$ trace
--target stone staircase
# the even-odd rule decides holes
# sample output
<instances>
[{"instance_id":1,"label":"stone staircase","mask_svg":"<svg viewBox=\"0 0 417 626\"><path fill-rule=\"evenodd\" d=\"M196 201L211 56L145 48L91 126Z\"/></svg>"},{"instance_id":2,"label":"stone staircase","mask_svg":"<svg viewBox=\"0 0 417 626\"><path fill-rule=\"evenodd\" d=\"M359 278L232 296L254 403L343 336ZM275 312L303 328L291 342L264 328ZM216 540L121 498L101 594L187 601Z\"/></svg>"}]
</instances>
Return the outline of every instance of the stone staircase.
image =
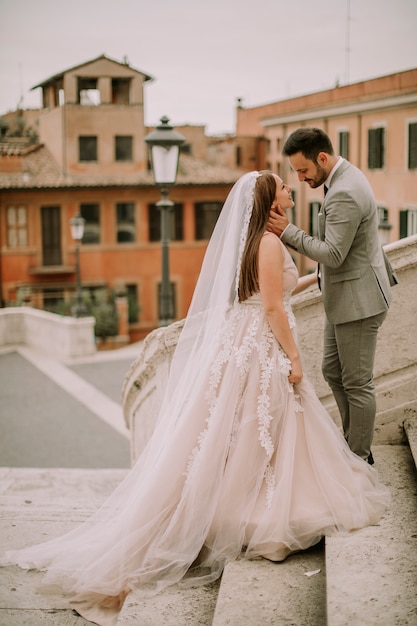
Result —
<instances>
[{"instance_id":1,"label":"stone staircase","mask_svg":"<svg viewBox=\"0 0 417 626\"><path fill-rule=\"evenodd\" d=\"M389 315L380 332L375 373L379 411L376 425L373 452L381 478L392 490L392 505L379 524L347 535L329 538L311 550L297 554L278 565L264 560L237 560L226 567L221 580L204 587L185 590L174 587L145 602L132 593L128 596L118 621L120 626L417 626L417 398L415 387L417 368L417 335L413 332L417 302L417 235L388 246L386 250L400 279ZM0 467L0 550L32 544L62 534L86 519L122 479L126 470L14 469ZM182 321L148 335L141 353L126 376L123 393L123 407L126 424L130 431L132 462L138 457L152 431L163 393L163 386ZM9 567L0 569L0 626L81 626L88 623L67 608L59 597L36 594L36 589L41 574ZM323 317L321 297L317 288L295 297L294 308L308 372L322 402L337 422L337 412L320 375L320 349L310 337L321 336Z\"/></svg>"},{"instance_id":2,"label":"stone staircase","mask_svg":"<svg viewBox=\"0 0 417 626\"><path fill-rule=\"evenodd\" d=\"M381 445L374 448L376 466L382 479L392 491L392 506L378 525L343 536L328 538L316 547L288 558L284 563L277 564L261 559L252 561L238 560L227 565L221 580L204 587L184 590L174 587L147 601L137 599L134 592L128 596L117 626L288 626L415 626L417 622L417 501L416 497L417 421L416 417L407 419L404 426L409 445ZM0 548L26 545L61 534L87 518L124 475L126 470L18 469L2 468L0 472L2 486L0 496ZM36 572L25 572L16 567L0 568L0 626L81 626L88 623L66 607L59 597L36 594L36 586L42 575Z\"/></svg>"}]
</instances>

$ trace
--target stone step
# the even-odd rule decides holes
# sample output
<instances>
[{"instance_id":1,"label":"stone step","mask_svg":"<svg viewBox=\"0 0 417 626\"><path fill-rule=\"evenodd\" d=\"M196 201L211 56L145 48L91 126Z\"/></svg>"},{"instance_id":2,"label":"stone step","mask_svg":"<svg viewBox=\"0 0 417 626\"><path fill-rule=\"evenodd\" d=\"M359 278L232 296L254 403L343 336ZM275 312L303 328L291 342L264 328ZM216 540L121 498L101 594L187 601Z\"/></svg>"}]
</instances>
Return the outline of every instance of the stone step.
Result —
<instances>
[{"instance_id":1,"label":"stone step","mask_svg":"<svg viewBox=\"0 0 417 626\"><path fill-rule=\"evenodd\" d=\"M376 465L382 480L392 491L392 505L379 524L347 535L325 538L325 550L314 549L291 557L281 564L272 564L265 561L237 561L225 567L212 626L294 625L299 626L366 626L406 624L417 624L417 588L416 531L417 513L415 469L409 446L376 446L374 450ZM308 582L303 575L313 573Z\"/></svg>"},{"instance_id":2,"label":"stone step","mask_svg":"<svg viewBox=\"0 0 417 626\"><path fill-rule=\"evenodd\" d=\"M0 552L40 542L69 531L87 519L113 490L126 474L126 470L42 469L10 468L0 468ZM83 626L90 623L68 609L59 596L35 593L43 574L35 571L26 572L17 567L0 568L0 626ZM196 589L180 589L175 586L154 598L144 601L136 598L134 592L128 597L117 623L125 626L136 625L140 622L141 626L197 626L208 626L212 623L220 581Z\"/></svg>"},{"instance_id":3,"label":"stone step","mask_svg":"<svg viewBox=\"0 0 417 626\"><path fill-rule=\"evenodd\" d=\"M193 589L182 589L175 585L154 597L144 600L136 595L134 590L127 598L117 621L117 626L211 626L216 605L220 580L213 583Z\"/></svg>"},{"instance_id":4,"label":"stone step","mask_svg":"<svg viewBox=\"0 0 417 626\"><path fill-rule=\"evenodd\" d=\"M325 595L326 591L324 554L323 545L319 545L305 552L293 555L282 563L272 563L263 559L249 561L244 559L238 560L227 565L223 574L215 613L212 626L258 626L279 625L322 626L326 624L325 605Z\"/></svg>"},{"instance_id":5,"label":"stone step","mask_svg":"<svg viewBox=\"0 0 417 626\"><path fill-rule=\"evenodd\" d=\"M40 542L67 532L88 518L125 475L126 470L46 469L9 468L0 468L0 552L9 549L18 548ZM0 626L83 626L90 623L67 608L58 595L37 594L36 590L42 578L42 573L32 571L26 572L17 567L0 568Z\"/></svg>"},{"instance_id":6,"label":"stone step","mask_svg":"<svg viewBox=\"0 0 417 626\"><path fill-rule=\"evenodd\" d=\"M327 626L366 626L385 625L389 626L417 624L417 528L416 469L409 445L386 446L376 447L374 455L377 468L382 480L391 490L392 504L378 525L359 530L346 536L326 537L327 611Z\"/></svg>"},{"instance_id":7,"label":"stone step","mask_svg":"<svg viewBox=\"0 0 417 626\"><path fill-rule=\"evenodd\" d=\"M251 626L282 625L305 626L338 626L411 625L417 622L417 601L416 524L417 516L415 467L409 446L375 446L376 466L383 480L392 490L392 507L377 526L361 530L344 537L334 537L308 551L294 555L282 563L272 563L262 559L250 561L240 559L227 565L221 581L195 589L181 589L175 586L146 602L133 593L128 596L118 621L118 626ZM125 475L125 470L17 469L0 468L0 550L27 545L61 534L77 525L89 516ZM66 608L59 597L35 593L42 574L10 567L0 569L0 624L6 626L85 626L87 622Z\"/></svg>"}]
</instances>

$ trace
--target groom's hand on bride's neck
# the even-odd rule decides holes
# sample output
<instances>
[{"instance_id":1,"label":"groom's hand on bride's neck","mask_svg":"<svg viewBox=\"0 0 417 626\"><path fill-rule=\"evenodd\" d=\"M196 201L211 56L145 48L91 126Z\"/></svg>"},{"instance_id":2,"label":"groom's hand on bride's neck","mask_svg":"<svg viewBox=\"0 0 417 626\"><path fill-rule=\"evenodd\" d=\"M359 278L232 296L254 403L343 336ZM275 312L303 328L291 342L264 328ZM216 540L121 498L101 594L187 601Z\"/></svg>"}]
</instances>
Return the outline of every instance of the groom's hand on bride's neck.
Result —
<instances>
[{"instance_id":1,"label":"groom's hand on bride's neck","mask_svg":"<svg viewBox=\"0 0 417 626\"><path fill-rule=\"evenodd\" d=\"M271 209L269 217L267 224L267 230L275 234L280 237L282 233L288 225L289 221L285 213L279 205L277 208Z\"/></svg>"}]
</instances>

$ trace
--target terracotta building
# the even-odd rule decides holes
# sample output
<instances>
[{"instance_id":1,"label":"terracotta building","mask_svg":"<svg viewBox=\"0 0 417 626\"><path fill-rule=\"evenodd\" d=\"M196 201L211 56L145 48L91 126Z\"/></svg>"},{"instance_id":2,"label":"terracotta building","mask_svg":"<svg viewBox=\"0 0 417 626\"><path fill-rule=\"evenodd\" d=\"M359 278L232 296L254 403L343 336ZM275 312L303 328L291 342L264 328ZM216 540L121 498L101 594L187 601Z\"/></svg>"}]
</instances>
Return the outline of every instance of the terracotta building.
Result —
<instances>
[{"instance_id":1,"label":"terracotta building","mask_svg":"<svg viewBox=\"0 0 417 626\"><path fill-rule=\"evenodd\" d=\"M371 184L377 201L380 218L380 239L383 244L417 233L417 68L370 80L255 107L244 108L240 102L236 112L237 118L236 136L258 138L262 143L267 142L265 160L257 163L257 167L272 169L293 187L296 203L293 218L300 227L313 235L316 231L316 215L322 199L322 188L310 189L308 185L299 182L297 176L290 170L288 160L282 156L282 148L286 138L292 131L301 126L314 126L324 129L330 137L337 153L345 157L362 170ZM315 264L304 257L298 256L297 261L301 273L314 270Z\"/></svg>"},{"instance_id":2,"label":"terracotta building","mask_svg":"<svg viewBox=\"0 0 417 626\"><path fill-rule=\"evenodd\" d=\"M80 272L84 296L92 298L105 287L127 295L129 306L129 333L131 341L140 338L159 325L159 293L161 276L160 216L155 204L160 198L149 164L145 137L151 129L144 127L144 85L151 77L123 63L102 56L57 74L34 87L42 89L43 107L38 113L28 112L27 136L13 137L13 132L0 140L0 261L1 299L3 304L26 302L40 308L59 310L74 297L76 282L75 244L71 237L70 219L80 212L86 221L80 253ZM181 318L186 315L208 240L221 207L232 185L243 171L204 160L206 145L204 127L180 127L186 141L180 158L177 182L169 197L175 204L172 214L170 253L170 277L174 290L175 318ZM1 117L11 127L24 127L25 111Z\"/></svg>"}]
</instances>

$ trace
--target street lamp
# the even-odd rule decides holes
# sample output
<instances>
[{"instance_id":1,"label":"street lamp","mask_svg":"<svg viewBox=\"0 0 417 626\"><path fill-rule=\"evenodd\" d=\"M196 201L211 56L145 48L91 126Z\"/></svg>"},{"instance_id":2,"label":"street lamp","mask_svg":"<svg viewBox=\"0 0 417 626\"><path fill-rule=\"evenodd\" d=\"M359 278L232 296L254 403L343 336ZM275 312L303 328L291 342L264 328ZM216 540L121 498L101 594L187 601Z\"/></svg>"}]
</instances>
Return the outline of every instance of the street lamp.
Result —
<instances>
[{"instance_id":1,"label":"street lamp","mask_svg":"<svg viewBox=\"0 0 417 626\"><path fill-rule=\"evenodd\" d=\"M160 326L168 326L174 319L173 297L169 274L169 213L174 204L167 196L175 183L178 169L180 146L185 142L185 137L173 129L169 122L169 117L163 116L160 120L161 124L144 139L150 149L152 166L155 182L163 198L155 204L161 210L161 238L162 260L162 281L160 295Z\"/></svg>"},{"instance_id":2,"label":"street lamp","mask_svg":"<svg viewBox=\"0 0 417 626\"><path fill-rule=\"evenodd\" d=\"M82 317L86 312L82 299L80 268L80 243L83 237L84 232L85 220L79 213L76 216L70 219L71 234L76 246L76 287L77 299L76 303L72 309L72 314L76 317Z\"/></svg>"}]
</instances>

